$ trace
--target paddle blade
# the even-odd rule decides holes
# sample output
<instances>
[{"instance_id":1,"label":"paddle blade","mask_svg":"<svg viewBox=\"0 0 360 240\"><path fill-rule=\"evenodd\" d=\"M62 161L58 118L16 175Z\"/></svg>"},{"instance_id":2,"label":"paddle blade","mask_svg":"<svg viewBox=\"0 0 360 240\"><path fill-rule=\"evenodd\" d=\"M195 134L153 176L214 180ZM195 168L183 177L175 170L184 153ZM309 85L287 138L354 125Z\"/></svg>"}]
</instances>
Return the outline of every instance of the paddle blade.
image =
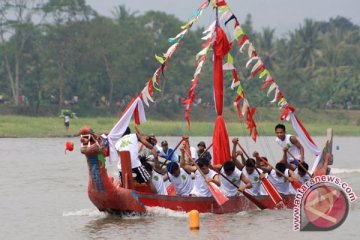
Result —
<instances>
[{"instance_id":1,"label":"paddle blade","mask_svg":"<svg viewBox=\"0 0 360 240\"><path fill-rule=\"evenodd\" d=\"M302 183L299 181L292 181L291 184L295 190L296 190L302 186Z\"/></svg>"},{"instance_id":2,"label":"paddle blade","mask_svg":"<svg viewBox=\"0 0 360 240\"><path fill-rule=\"evenodd\" d=\"M253 196L247 192L245 191L241 192L244 193L242 194L257 206L257 207L263 210L264 209L266 209L266 206L259 201Z\"/></svg>"},{"instance_id":3,"label":"paddle blade","mask_svg":"<svg viewBox=\"0 0 360 240\"><path fill-rule=\"evenodd\" d=\"M167 187L167 191L168 195L173 196L177 195L176 194L176 191L174 186L175 185L171 184Z\"/></svg>"},{"instance_id":4,"label":"paddle blade","mask_svg":"<svg viewBox=\"0 0 360 240\"><path fill-rule=\"evenodd\" d=\"M282 197L281 196L273 185L268 179L264 178L262 180L261 178L261 183L262 183L265 189L274 203L274 204L278 204L279 202L283 201Z\"/></svg>"},{"instance_id":5,"label":"paddle blade","mask_svg":"<svg viewBox=\"0 0 360 240\"><path fill-rule=\"evenodd\" d=\"M215 183L211 182L207 184L212 195L215 199L218 205L222 205L229 200L220 190L219 188Z\"/></svg>"}]
</instances>

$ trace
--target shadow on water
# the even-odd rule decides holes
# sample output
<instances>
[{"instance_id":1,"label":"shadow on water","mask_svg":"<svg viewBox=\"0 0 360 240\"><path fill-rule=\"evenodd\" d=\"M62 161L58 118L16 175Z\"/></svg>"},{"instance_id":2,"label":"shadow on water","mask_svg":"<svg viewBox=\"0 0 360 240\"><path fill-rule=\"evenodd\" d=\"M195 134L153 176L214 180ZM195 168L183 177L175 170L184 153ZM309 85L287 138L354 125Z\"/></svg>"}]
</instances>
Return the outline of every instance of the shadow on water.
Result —
<instances>
[{"instance_id":1,"label":"shadow on water","mask_svg":"<svg viewBox=\"0 0 360 240\"><path fill-rule=\"evenodd\" d=\"M120 237L127 239L131 239L135 236L140 236L137 232L134 236L133 233L139 230L139 226L147 225L151 223L151 219L146 217L144 214L124 213L117 213L115 214L106 214L97 219L91 220L85 225L83 230L87 237L96 239L100 239L106 236L106 239L110 238L115 237L119 238Z\"/></svg>"}]
</instances>

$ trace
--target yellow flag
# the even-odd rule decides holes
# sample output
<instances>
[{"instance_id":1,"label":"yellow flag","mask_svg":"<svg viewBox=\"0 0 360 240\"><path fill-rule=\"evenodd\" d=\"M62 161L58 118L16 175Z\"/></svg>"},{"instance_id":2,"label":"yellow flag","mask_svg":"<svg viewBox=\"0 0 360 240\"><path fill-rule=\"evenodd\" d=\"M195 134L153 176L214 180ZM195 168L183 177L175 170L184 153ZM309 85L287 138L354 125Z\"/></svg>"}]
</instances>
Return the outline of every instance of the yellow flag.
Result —
<instances>
[{"instance_id":1,"label":"yellow flag","mask_svg":"<svg viewBox=\"0 0 360 240\"><path fill-rule=\"evenodd\" d=\"M227 61L228 63L233 65L234 61L232 56L229 52L228 54Z\"/></svg>"},{"instance_id":2,"label":"yellow flag","mask_svg":"<svg viewBox=\"0 0 360 240\"><path fill-rule=\"evenodd\" d=\"M263 78L265 76L269 74L269 71L266 69L265 69L260 73L259 78Z\"/></svg>"},{"instance_id":3,"label":"yellow flag","mask_svg":"<svg viewBox=\"0 0 360 240\"><path fill-rule=\"evenodd\" d=\"M161 64L163 64L165 62L165 58L159 56L155 54L155 57L157 61Z\"/></svg>"}]
</instances>

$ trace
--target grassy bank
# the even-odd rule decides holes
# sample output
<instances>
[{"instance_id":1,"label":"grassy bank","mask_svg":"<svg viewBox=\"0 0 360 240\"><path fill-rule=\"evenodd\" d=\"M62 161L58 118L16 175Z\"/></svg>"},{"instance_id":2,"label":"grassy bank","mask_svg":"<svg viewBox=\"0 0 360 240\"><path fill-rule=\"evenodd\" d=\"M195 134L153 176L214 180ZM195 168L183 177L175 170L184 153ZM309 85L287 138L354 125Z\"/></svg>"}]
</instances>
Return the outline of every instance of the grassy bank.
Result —
<instances>
[{"instance_id":1,"label":"grassy bank","mask_svg":"<svg viewBox=\"0 0 360 240\"><path fill-rule=\"evenodd\" d=\"M107 132L113 127L117 120L115 117L101 117L72 119L69 130L65 129L62 118L48 117L29 117L8 115L0 116L0 137L60 137L77 135L77 133L83 125L89 125L97 132ZM313 136L321 136L325 135L326 129L330 127L334 129L334 134L338 136L360 136L360 111L333 111L335 112L324 111L315 113L303 111L300 119L308 130ZM188 131L186 121L162 120L152 120L150 117L149 121L140 127L144 133L153 133L160 136L178 136L185 133L194 136L203 136L212 135L213 124L208 121L191 121L191 131ZM262 117L262 121L257 121L258 130L260 135L264 136L266 135L271 136L274 132L273 128L277 121L278 116L271 120L272 116L268 115L266 117ZM229 135L235 136L248 135L248 131L244 123L232 119L227 124ZM289 123L286 123L291 130Z\"/></svg>"}]
</instances>

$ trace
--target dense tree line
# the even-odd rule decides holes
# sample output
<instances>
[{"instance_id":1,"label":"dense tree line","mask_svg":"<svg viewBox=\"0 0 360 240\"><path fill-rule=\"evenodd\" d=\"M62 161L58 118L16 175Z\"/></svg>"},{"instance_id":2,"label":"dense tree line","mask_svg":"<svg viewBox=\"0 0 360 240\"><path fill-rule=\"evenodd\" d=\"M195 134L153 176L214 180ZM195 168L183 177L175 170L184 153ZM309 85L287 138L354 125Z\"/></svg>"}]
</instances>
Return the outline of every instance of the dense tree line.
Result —
<instances>
[{"instance_id":1,"label":"dense tree line","mask_svg":"<svg viewBox=\"0 0 360 240\"><path fill-rule=\"evenodd\" d=\"M162 12L151 11L141 15L122 6L115 8L112 17L101 16L87 5L85 0L50 0L46 1L2 0L0 6L0 104L22 108L33 114L42 114L45 110L57 114L61 108L71 108L80 115L112 113L114 109L123 108L129 99L141 91L147 80L151 77L158 65L154 57L166 51L170 45L166 40L178 34L183 23L175 17ZM325 22L318 22L308 19L299 27L283 38L275 38L275 29L267 28L257 31L252 26L251 14L244 21L243 27L290 103L296 106L305 106L313 108L360 108L360 102L360 43L359 27L346 18L337 17ZM168 109L161 112L168 114L179 110L181 97L185 97L195 69L195 54L201 50L203 28L193 28L172 58L168 68L161 80L161 92L156 92L156 108ZM270 99L266 97L266 93L260 91L260 79L248 81L249 72L239 63L240 76L251 103L258 106L269 106ZM201 104L212 102L212 82L211 63L206 63L197 92L197 97L202 100ZM235 94L232 90L226 89L225 104L230 106ZM238 62L244 62L244 56L237 52L235 56ZM232 80L228 79L226 83L229 87Z\"/></svg>"}]
</instances>

